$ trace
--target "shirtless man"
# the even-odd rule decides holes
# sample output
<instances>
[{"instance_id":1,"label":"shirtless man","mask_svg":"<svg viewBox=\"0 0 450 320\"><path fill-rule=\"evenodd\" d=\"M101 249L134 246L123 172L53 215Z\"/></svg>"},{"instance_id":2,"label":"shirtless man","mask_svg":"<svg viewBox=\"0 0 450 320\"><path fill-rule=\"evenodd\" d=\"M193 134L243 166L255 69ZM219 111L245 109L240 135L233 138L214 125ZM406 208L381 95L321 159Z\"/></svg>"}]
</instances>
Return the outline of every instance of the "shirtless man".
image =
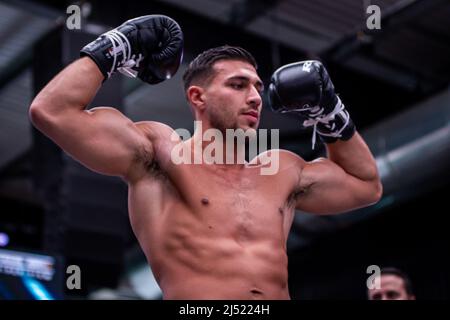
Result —
<instances>
[{"instance_id":1,"label":"shirtless man","mask_svg":"<svg viewBox=\"0 0 450 320\"><path fill-rule=\"evenodd\" d=\"M117 71L135 74L144 81L154 84L171 76L177 69L181 59L182 33L175 21L163 16L147 16L127 22L82 49L82 57L64 69L36 96L29 110L32 123L74 158L95 172L122 177L129 187L129 215L132 227L166 299L289 299L286 244L295 209L320 214L333 214L373 204L380 199L382 190L375 162L367 146L355 129L334 90L325 69L319 62L304 62L284 67L275 72L269 90L273 110L297 112L305 117L304 126L313 125L322 140L327 142L328 157L309 162L288 151L275 150L269 151L279 156L279 168L275 175L262 175L259 167L242 164L174 164L170 153L178 143L193 145L200 142L203 149L208 145L197 131L188 141L172 140L173 129L161 123L149 121L133 123L115 108L105 107L84 110L104 81ZM211 128L252 130L257 128L262 107L261 93L263 89L253 57L244 49L225 46L205 51L191 63L184 77L187 99L204 130Z\"/></svg>"}]
</instances>

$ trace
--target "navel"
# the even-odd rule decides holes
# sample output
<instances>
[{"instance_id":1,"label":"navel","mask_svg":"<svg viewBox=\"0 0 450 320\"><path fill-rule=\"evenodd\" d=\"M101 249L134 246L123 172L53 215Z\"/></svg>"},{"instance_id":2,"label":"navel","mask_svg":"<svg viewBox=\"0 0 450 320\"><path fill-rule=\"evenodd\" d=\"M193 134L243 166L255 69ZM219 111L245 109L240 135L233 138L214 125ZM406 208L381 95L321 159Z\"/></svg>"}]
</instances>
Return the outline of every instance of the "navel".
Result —
<instances>
[{"instance_id":1,"label":"navel","mask_svg":"<svg viewBox=\"0 0 450 320\"><path fill-rule=\"evenodd\" d=\"M253 296L258 297L258 296L262 296L263 292L257 289L253 289L249 291L251 292Z\"/></svg>"}]
</instances>

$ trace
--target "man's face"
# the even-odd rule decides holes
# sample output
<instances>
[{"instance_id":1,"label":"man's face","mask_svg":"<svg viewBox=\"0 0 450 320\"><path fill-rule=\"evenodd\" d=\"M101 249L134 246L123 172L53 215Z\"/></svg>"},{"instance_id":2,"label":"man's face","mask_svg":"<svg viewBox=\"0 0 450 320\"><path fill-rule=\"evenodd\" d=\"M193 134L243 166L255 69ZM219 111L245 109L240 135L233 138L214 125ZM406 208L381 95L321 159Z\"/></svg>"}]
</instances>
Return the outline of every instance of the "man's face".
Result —
<instances>
[{"instance_id":1,"label":"man's face","mask_svg":"<svg viewBox=\"0 0 450 320\"><path fill-rule=\"evenodd\" d=\"M380 282L380 289L369 289L368 295L370 300L414 300L416 297L408 295L405 288L404 281L401 277L395 275L391 275L385 274L387 275L381 275Z\"/></svg>"},{"instance_id":2,"label":"man's face","mask_svg":"<svg viewBox=\"0 0 450 320\"><path fill-rule=\"evenodd\" d=\"M219 60L214 65L215 73L210 82L205 88L204 95L206 107L205 112L209 121L211 126L225 132L225 129L242 129L245 131L249 129L257 129L259 122L262 105L261 95L263 90L263 84L252 65L246 62L235 60Z\"/></svg>"}]
</instances>

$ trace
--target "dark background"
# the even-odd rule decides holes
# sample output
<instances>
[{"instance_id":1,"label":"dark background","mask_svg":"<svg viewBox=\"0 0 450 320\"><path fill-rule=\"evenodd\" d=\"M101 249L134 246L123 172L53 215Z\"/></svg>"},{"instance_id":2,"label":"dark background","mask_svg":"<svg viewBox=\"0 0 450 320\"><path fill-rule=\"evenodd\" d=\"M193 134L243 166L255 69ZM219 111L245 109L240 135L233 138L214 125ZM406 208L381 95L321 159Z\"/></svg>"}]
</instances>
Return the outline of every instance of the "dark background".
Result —
<instances>
[{"instance_id":1,"label":"dark background","mask_svg":"<svg viewBox=\"0 0 450 320\"><path fill-rule=\"evenodd\" d=\"M129 226L126 201L126 186L118 179L97 175L82 167L59 150L54 144L31 127L26 112L34 95L63 67L77 58L79 49L98 35L130 18L146 14L166 14L178 21L185 35L185 64L205 49L225 44L242 46L253 53L258 62L260 76L267 83L272 72L283 64L306 59L319 59L325 64L341 97L358 128L376 157L385 187L383 199L376 206L333 217L312 216L301 212L297 214L288 243L290 288L293 299L366 299L367 266L373 265L398 267L411 276L417 299L449 299L450 274L447 260L449 237L446 222L450 172L450 2L439 0L332 1L284 0L259 1L249 0L143 1L131 0L118 2L102 1L77 2L90 12L82 20L82 30L65 29L66 9L72 1L0 1L0 144L0 232L7 233L11 240L5 249L30 250L63 256L68 264L79 264L83 271L83 291L67 292L68 298L95 298L95 292L108 287L109 298L161 298L158 294L144 296L133 286L132 275L145 261ZM184 66L172 80L154 87L117 76L106 83L93 104L115 105L133 120L153 120L165 122L175 128L192 128L192 118L183 97L181 76ZM311 151L311 130L300 130L296 119L271 113L266 104L261 123L262 128L280 128L281 147L297 153L308 160L324 154L323 145ZM379 5L382 15L381 30L367 30L365 8L370 4Z\"/></svg>"}]
</instances>

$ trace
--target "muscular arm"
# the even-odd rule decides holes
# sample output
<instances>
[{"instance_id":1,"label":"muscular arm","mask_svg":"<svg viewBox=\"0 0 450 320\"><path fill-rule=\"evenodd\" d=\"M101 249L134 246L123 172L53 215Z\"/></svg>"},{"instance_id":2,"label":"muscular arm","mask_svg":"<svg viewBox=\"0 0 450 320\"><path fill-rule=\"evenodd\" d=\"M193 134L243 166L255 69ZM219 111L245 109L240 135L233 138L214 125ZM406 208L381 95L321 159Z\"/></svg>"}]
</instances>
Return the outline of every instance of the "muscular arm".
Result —
<instances>
[{"instance_id":1,"label":"muscular arm","mask_svg":"<svg viewBox=\"0 0 450 320\"><path fill-rule=\"evenodd\" d=\"M130 174L130 169L140 152L153 153L151 142L139 127L116 109L105 107L96 108L89 110L84 109L91 102L101 85L104 77L93 61L88 58L83 58L74 62L57 75L37 96L30 107L30 116L34 125L70 155L92 170L109 175L115 175L127 178Z\"/></svg>"},{"instance_id":2,"label":"muscular arm","mask_svg":"<svg viewBox=\"0 0 450 320\"><path fill-rule=\"evenodd\" d=\"M327 144L328 159L321 159L308 163L299 160L300 178L295 191L298 200L295 205L298 209L314 213L338 213L369 205L379 200L381 196L382 189L375 161L368 147L356 130L352 120L344 105L335 92L334 86L326 69L320 61L311 60L298 62L283 66L276 70L272 76L269 88L269 100L273 109L277 112L292 112L300 115L304 120L302 125L306 127L314 126L314 134L318 134L321 140Z\"/></svg>"},{"instance_id":3,"label":"muscular arm","mask_svg":"<svg viewBox=\"0 0 450 320\"><path fill-rule=\"evenodd\" d=\"M376 202L380 199L382 192L382 186L379 177L375 161L367 145L357 132L350 140L346 141L339 140L334 143L327 144L328 159L321 158L311 162L304 164L301 174L300 185L300 189L305 192L298 198L297 205L297 209L309 212L323 214L329 214L343 212L372 204Z\"/></svg>"}]
</instances>

